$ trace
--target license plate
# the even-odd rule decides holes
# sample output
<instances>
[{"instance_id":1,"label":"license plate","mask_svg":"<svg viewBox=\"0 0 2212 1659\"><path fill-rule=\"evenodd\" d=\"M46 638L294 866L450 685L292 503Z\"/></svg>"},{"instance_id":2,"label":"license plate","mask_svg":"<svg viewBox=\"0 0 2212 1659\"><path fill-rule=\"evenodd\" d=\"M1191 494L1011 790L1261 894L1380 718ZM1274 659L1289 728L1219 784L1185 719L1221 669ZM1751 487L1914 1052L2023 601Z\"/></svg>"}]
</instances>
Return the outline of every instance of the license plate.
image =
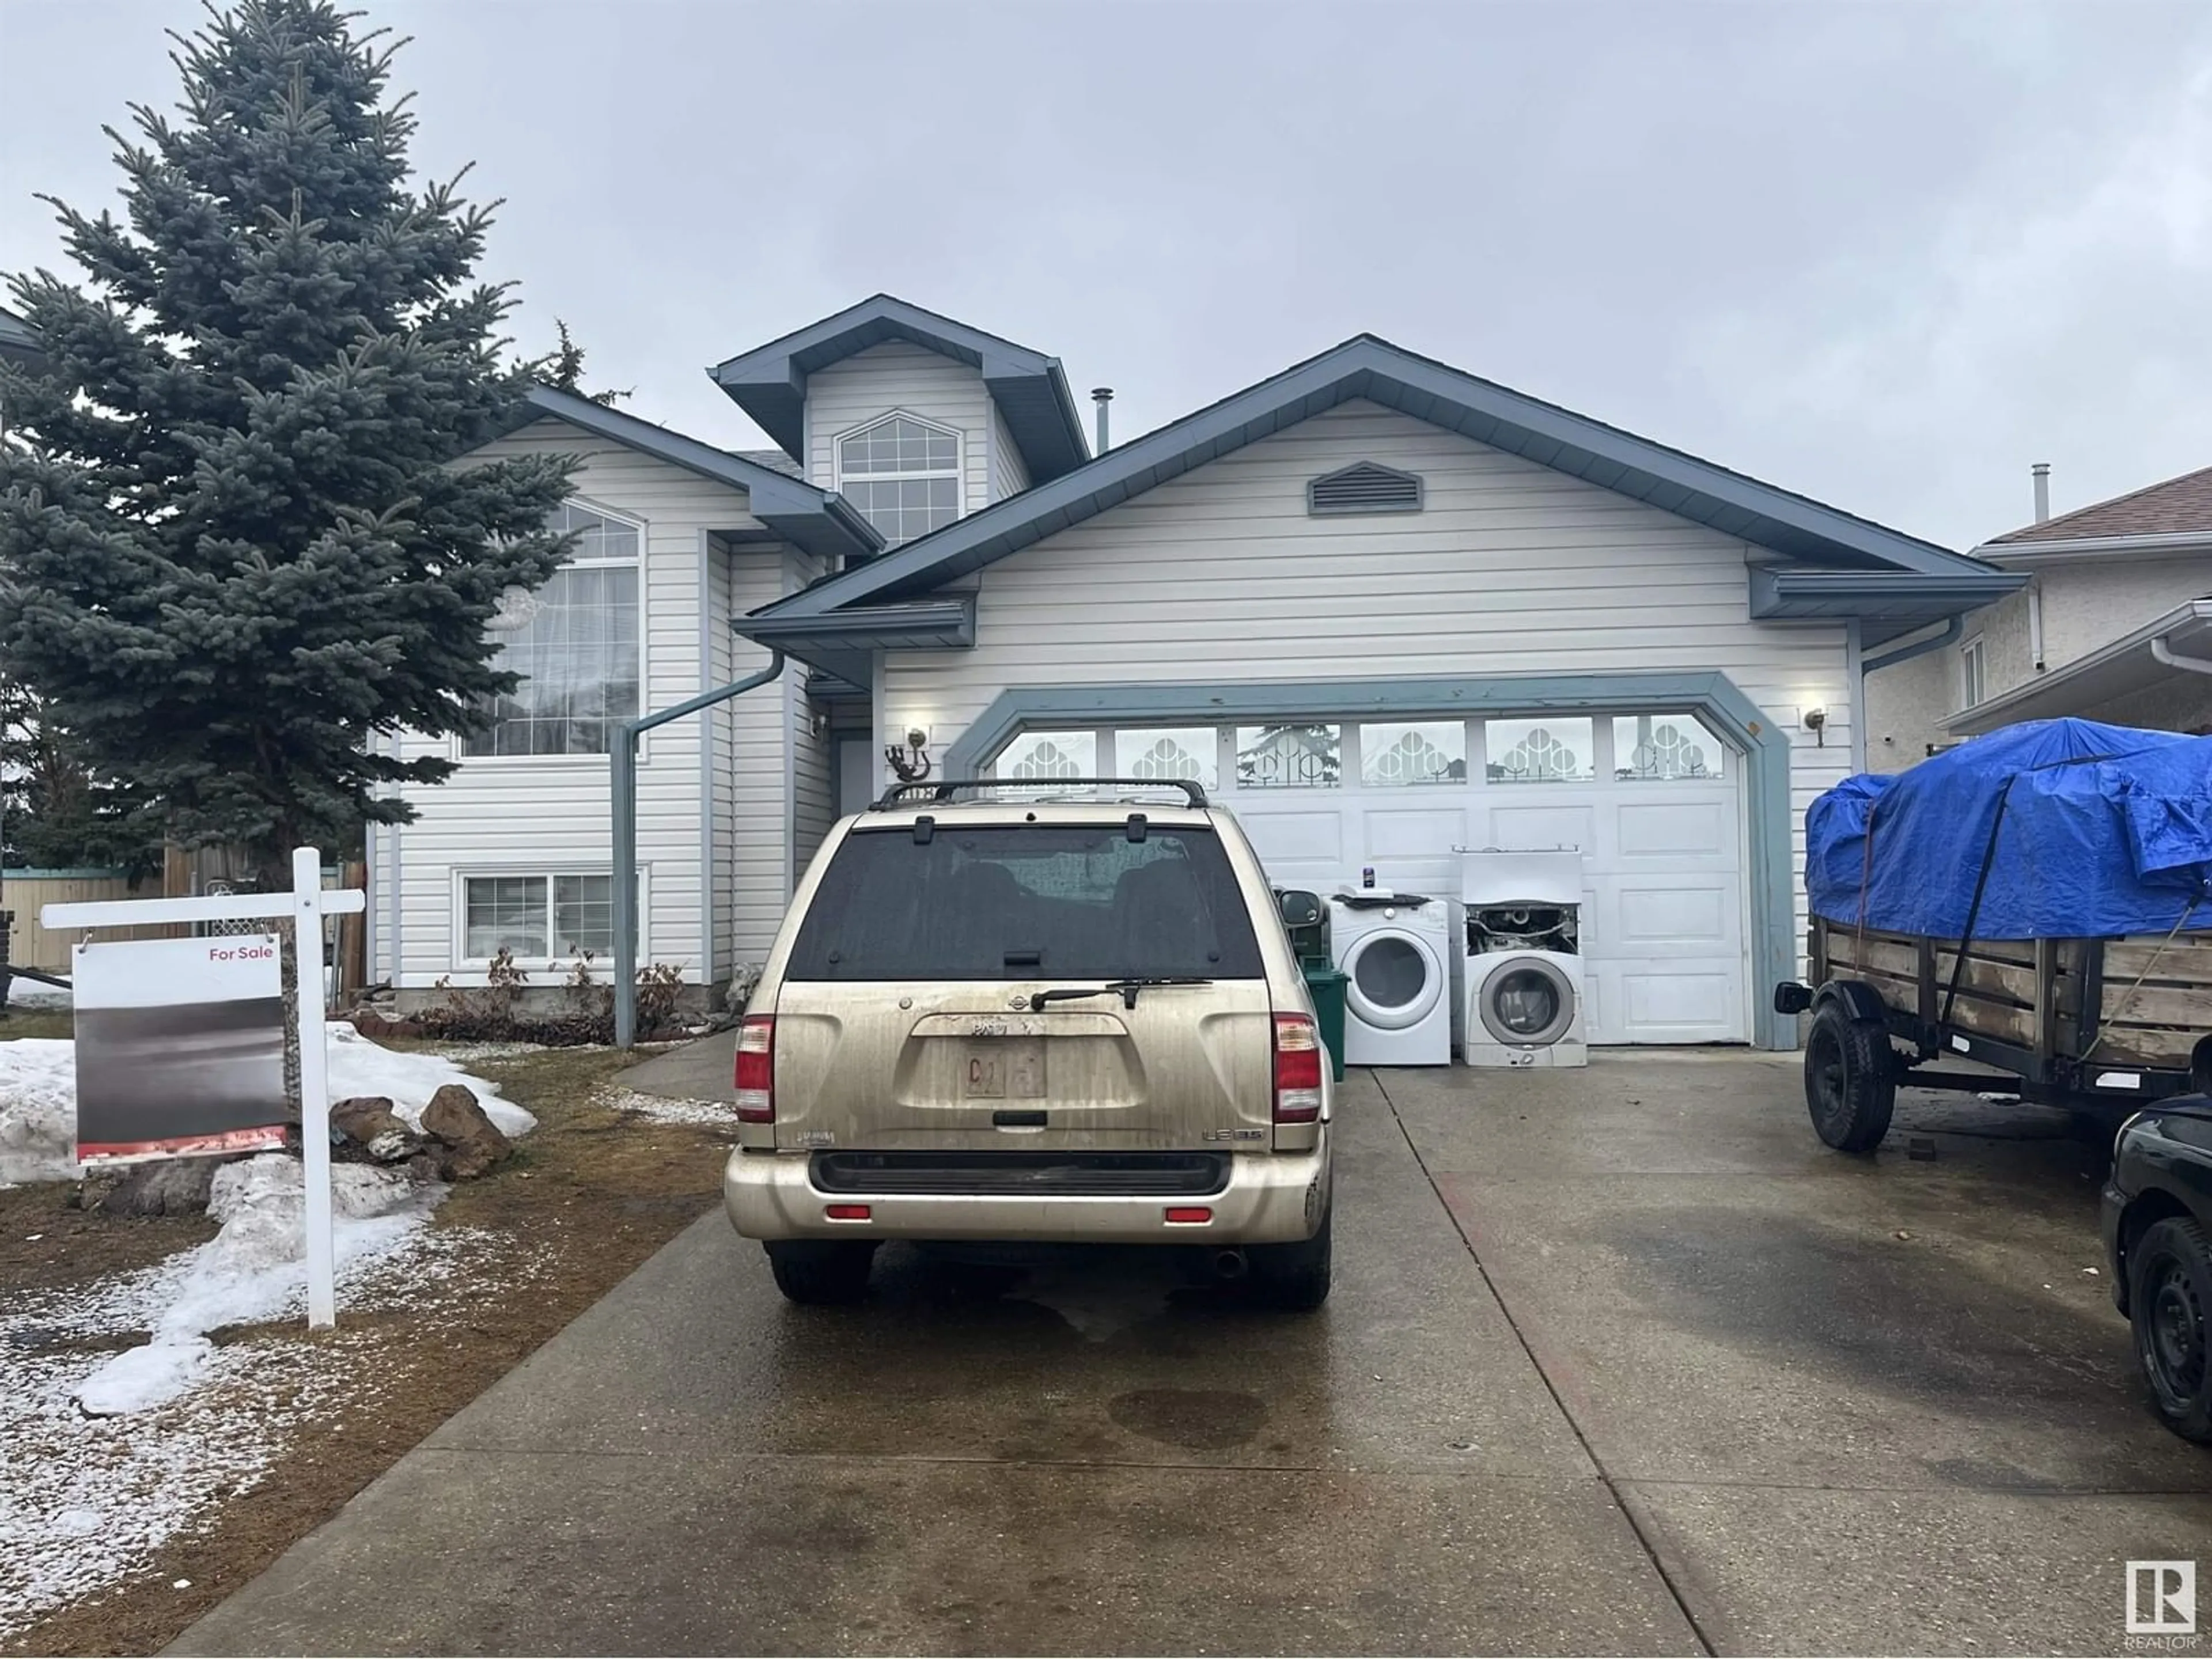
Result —
<instances>
[{"instance_id":1,"label":"license plate","mask_svg":"<svg viewBox=\"0 0 2212 1659\"><path fill-rule=\"evenodd\" d=\"M1046 1093L1044 1047L1042 1039L1009 1039L972 1043L968 1048L963 1092L967 1097L979 1099L1042 1098Z\"/></svg>"}]
</instances>

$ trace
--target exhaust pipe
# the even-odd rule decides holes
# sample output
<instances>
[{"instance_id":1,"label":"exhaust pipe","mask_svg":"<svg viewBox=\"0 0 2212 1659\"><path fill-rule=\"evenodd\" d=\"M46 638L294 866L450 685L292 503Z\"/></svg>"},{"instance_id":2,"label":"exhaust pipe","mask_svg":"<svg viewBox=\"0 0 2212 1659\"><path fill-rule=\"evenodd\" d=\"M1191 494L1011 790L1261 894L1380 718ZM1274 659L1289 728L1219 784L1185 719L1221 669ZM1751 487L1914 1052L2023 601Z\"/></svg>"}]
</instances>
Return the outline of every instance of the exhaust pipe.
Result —
<instances>
[{"instance_id":1,"label":"exhaust pipe","mask_svg":"<svg viewBox=\"0 0 2212 1659\"><path fill-rule=\"evenodd\" d=\"M1225 1281L1232 1281L1244 1277L1248 1269L1247 1257L1241 1249L1228 1249L1218 1251L1213 1259L1213 1268L1218 1278Z\"/></svg>"}]
</instances>

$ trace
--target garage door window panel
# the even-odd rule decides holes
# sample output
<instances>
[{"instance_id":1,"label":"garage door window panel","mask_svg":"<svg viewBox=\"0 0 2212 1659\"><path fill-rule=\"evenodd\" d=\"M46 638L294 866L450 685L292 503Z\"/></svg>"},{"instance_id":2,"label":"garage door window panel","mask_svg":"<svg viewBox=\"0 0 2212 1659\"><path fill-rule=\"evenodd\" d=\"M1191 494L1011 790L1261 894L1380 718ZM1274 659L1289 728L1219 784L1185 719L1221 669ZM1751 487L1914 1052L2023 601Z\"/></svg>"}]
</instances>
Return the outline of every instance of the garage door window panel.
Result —
<instances>
[{"instance_id":1,"label":"garage door window panel","mask_svg":"<svg viewBox=\"0 0 2212 1659\"><path fill-rule=\"evenodd\" d=\"M1467 732L1462 721L1369 723L1358 728L1358 738L1363 782L1370 788L1464 784L1468 780Z\"/></svg>"},{"instance_id":2,"label":"garage door window panel","mask_svg":"<svg viewBox=\"0 0 2212 1659\"><path fill-rule=\"evenodd\" d=\"M1026 732L1013 738L994 763L993 775L1000 780L1036 785L1035 789L1003 792L1009 799L1053 793L1054 781L1097 776L1098 734L1091 729Z\"/></svg>"},{"instance_id":3,"label":"garage door window panel","mask_svg":"<svg viewBox=\"0 0 2212 1659\"><path fill-rule=\"evenodd\" d=\"M1251 789L1337 787L1342 783L1343 732L1339 725L1325 723L1294 723L1236 728L1237 781L1240 787Z\"/></svg>"},{"instance_id":4,"label":"garage door window panel","mask_svg":"<svg viewBox=\"0 0 2212 1659\"><path fill-rule=\"evenodd\" d=\"M1114 733L1115 773L1115 776L1148 781L1190 781L1209 792L1217 787L1219 769L1219 734L1212 727L1123 729Z\"/></svg>"},{"instance_id":5,"label":"garage door window panel","mask_svg":"<svg viewBox=\"0 0 2212 1659\"><path fill-rule=\"evenodd\" d=\"M1494 720L1485 721L1486 777L1492 783L1551 783L1594 781L1597 775L1595 757L1595 722L1589 717L1546 717L1534 719Z\"/></svg>"},{"instance_id":6,"label":"garage door window panel","mask_svg":"<svg viewBox=\"0 0 2212 1659\"><path fill-rule=\"evenodd\" d=\"M1688 782L1723 780L1728 765L1725 745L1693 716L1686 713L1617 716L1613 719L1613 775L1622 781Z\"/></svg>"}]
</instances>

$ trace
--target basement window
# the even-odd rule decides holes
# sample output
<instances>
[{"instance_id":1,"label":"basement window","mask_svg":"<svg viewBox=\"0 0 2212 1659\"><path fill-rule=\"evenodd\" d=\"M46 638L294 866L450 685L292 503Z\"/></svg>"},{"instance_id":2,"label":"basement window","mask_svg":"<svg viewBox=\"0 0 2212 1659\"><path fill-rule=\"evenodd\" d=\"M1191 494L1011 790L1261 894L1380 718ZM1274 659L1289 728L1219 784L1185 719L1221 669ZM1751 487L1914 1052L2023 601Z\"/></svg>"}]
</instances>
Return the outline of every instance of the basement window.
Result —
<instances>
[{"instance_id":1,"label":"basement window","mask_svg":"<svg viewBox=\"0 0 2212 1659\"><path fill-rule=\"evenodd\" d=\"M612 956L612 879L607 873L547 873L468 877L464 881L465 961L487 962L506 948L526 967L532 959L569 959L586 952L604 960Z\"/></svg>"},{"instance_id":2,"label":"basement window","mask_svg":"<svg viewBox=\"0 0 2212 1659\"><path fill-rule=\"evenodd\" d=\"M1421 511L1424 501L1423 481L1419 476L1364 460L1309 481L1307 487L1309 514L1319 516L1413 512Z\"/></svg>"}]
</instances>

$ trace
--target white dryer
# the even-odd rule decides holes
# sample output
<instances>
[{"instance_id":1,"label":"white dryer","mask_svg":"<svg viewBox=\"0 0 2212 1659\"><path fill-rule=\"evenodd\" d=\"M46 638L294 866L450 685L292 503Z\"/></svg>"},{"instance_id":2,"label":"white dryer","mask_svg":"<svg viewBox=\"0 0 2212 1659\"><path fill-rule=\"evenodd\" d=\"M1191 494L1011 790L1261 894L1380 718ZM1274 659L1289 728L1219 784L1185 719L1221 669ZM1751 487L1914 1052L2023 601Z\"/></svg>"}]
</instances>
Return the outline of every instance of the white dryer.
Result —
<instances>
[{"instance_id":1,"label":"white dryer","mask_svg":"<svg viewBox=\"0 0 2212 1659\"><path fill-rule=\"evenodd\" d=\"M1549 851L1468 851L1463 866L1463 904L1462 1054L1469 1066L1490 1067L1577 1066L1587 1064L1584 971L1581 947L1582 860L1577 848Z\"/></svg>"},{"instance_id":2,"label":"white dryer","mask_svg":"<svg viewBox=\"0 0 2212 1659\"><path fill-rule=\"evenodd\" d=\"M1347 977L1344 1060L1347 1065L1396 1066L1449 1064L1452 1057L1454 955L1464 947L1454 936L1456 908L1443 897L1398 893L1387 889L1347 888L1330 899L1330 927L1335 964Z\"/></svg>"}]
</instances>

